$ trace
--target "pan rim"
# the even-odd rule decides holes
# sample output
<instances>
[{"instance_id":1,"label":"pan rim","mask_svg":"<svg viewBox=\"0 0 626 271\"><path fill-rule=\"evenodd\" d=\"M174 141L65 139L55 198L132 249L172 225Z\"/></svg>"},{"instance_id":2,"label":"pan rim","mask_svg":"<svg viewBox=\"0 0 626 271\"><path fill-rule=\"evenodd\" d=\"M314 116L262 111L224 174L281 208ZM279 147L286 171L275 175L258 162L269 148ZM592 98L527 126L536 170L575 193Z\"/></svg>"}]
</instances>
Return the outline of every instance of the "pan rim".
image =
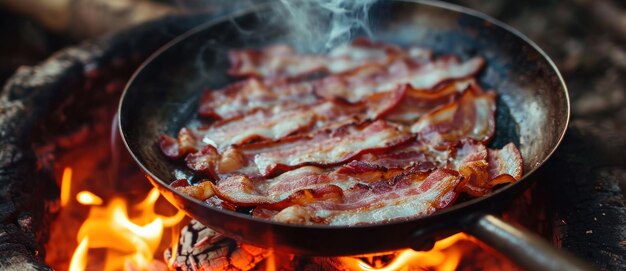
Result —
<instances>
[{"instance_id":1,"label":"pan rim","mask_svg":"<svg viewBox=\"0 0 626 271\"><path fill-rule=\"evenodd\" d=\"M556 143L545 157L532 169L524 174L520 180L500 188L485 196L474 198L438 211L428 216L377 222L372 224L352 225L343 225L293 224L258 218L228 210L212 207L198 200L173 189L165 182L156 176L140 161L139 156L130 146L123 128L124 121L121 114L126 96L137 77L157 58L165 52L190 37L212 26L226 21L232 18L241 16L253 11L272 5L272 3L255 4L240 10L216 17L191 29L162 46L148 57L136 70L127 82L123 92L120 97L117 114L118 127L123 143L135 162L153 183L157 183L164 188L189 202L212 210L224 215L270 225L274 227L282 227L315 230L333 230L351 228L357 228L364 229L384 227L429 220L435 220L486 201L514 189L519 188L529 181L529 177L549 160L562 142L569 126L571 109L569 93L567 86L558 68L551 58L534 42L519 31L499 20L476 10L455 4L434 0L392 0L396 2L413 3L447 10L481 19L508 32L537 52L547 63L557 77L564 94L566 116L563 128L558 135ZM469 213L477 213L473 211Z\"/></svg>"}]
</instances>

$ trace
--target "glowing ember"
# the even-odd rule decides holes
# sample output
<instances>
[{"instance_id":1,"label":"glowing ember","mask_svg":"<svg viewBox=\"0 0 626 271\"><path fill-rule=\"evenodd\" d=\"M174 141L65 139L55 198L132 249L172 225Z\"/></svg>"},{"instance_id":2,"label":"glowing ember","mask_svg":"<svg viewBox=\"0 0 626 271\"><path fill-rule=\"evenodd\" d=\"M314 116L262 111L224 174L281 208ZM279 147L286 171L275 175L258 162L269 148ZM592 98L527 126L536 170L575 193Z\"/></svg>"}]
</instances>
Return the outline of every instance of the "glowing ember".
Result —
<instances>
[{"instance_id":1,"label":"glowing ember","mask_svg":"<svg viewBox=\"0 0 626 271\"><path fill-rule=\"evenodd\" d=\"M77 203L90 207L89 214L87 218L81 226L76 237L79 242L70 262L69 271L84 271L89 266L88 257L91 249L104 249L106 253L103 270L166 270L166 265L154 259L154 254L160 244L164 228L180 223L185 215L179 211L176 215L168 217L157 214L154 209L155 204L159 197L158 190L152 189L144 200L138 204L130 207L133 212L133 217L129 216L128 201L120 197L113 197L104 205L105 201L90 191L82 191L76 195ZM71 176L72 172L71 168L65 168L62 180L62 202L67 206L72 204L69 199Z\"/></svg>"},{"instance_id":2,"label":"glowing ember","mask_svg":"<svg viewBox=\"0 0 626 271\"><path fill-rule=\"evenodd\" d=\"M285 254L278 251L256 248L257 252L250 250L251 247L224 236L203 225L197 220L193 220L181 230L179 242L164 254L171 270L192 270L215 271L240 270L244 271L253 270L257 271L318 270L365 271L395 271L428 270L444 271L457 270L519 270L499 256L488 250L472 237L462 233L457 234L437 242L430 251L418 252L409 249L357 256L337 257L313 257L302 255Z\"/></svg>"}]
</instances>

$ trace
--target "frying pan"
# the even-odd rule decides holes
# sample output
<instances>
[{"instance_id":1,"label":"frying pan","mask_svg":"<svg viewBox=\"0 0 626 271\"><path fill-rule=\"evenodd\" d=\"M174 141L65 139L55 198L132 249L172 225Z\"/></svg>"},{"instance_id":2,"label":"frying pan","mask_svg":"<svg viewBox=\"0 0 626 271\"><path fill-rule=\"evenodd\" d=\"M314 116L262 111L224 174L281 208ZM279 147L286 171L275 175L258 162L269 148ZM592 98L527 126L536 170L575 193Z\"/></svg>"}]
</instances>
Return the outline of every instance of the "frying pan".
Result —
<instances>
[{"instance_id":1,"label":"frying pan","mask_svg":"<svg viewBox=\"0 0 626 271\"><path fill-rule=\"evenodd\" d=\"M532 270L589 270L584 263L557 250L527 231L507 224L493 215L535 180L530 176L551 156L564 136L569 118L569 100L566 87L555 65L539 47L515 30L481 13L454 5L433 1L384 1L373 5L368 14L373 39L403 46L414 45L433 49L437 53L450 53L466 58L480 54L488 63L479 76L480 84L498 91L497 129L492 146L499 147L513 141L519 148L524 159L524 177L519 181L501 188L490 195L466 201L428 216L404 221L354 226L299 225L279 223L252 217L245 214L210 207L173 189L167 184L176 179L174 171L185 171L184 166L171 162L162 155L156 143L161 133L172 135L195 118L199 96L205 87L218 88L236 80L225 73L228 67L227 53L231 48L260 47L278 43L290 43L288 32L273 3L261 4L206 23L177 38L162 48L146 61L129 82L120 102L119 123L123 140L131 154L152 182L170 202L193 218L223 234L243 242L296 254L327 256L354 255L407 248L429 249L435 241L460 231L471 234L504 254L525 268Z\"/></svg>"}]
</instances>

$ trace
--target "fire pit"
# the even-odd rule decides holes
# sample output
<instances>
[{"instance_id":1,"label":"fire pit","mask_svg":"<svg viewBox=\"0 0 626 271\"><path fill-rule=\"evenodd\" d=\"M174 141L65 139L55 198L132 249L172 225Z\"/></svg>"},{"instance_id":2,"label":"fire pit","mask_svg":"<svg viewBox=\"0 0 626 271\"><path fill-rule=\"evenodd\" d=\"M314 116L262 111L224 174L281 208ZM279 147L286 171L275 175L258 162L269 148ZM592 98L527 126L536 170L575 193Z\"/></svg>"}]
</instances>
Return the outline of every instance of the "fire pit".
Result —
<instances>
[{"instance_id":1,"label":"fire pit","mask_svg":"<svg viewBox=\"0 0 626 271\"><path fill-rule=\"evenodd\" d=\"M204 20L205 16L185 17L165 19L59 52L37 67L20 69L7 83L2 94L2 145L3 191L3 237L0 241L0 265L20 270L29 265L44 268L48 266L61 270L86 264L89 270L120 267L155 268L177 267L189 271L195 266L229 267L244 270L289 270L373 270L407 263L417 269L438 270L515 269L510 262L466 236L456 236L435 245L435 250L430 252L406 251L342 258L314 258L283 254L249 246L224 237L197 223L183 219L151 190L142 175L128 158L111 133L118 96L130 74L146 56L172 37ZM623 38L613 29L610 36L597 39L602 43L596 59L581 59L582 34L568 33L565 29L573 28L583 33L593 33L594 27L604 26L606 22L594 17L588 28L577 29L570 16L543 19L546 24L557 25L555 33L540 32L535 25L520 20L521 13L507 14L504 7L495 4L486 8L497 17L506 19L552 49L570 81L574 107L574 120L563 146L541 174L545 180L517 200L505 213L507 220L520 223L604 269L621 269L626 268L624 199L618 184L624 181L624 165L619 158L626 149L626 142L618 136L625 132L617 123L624 121L623 98L619 98L621 73L619 53L622 49L614 42ZM570 6L563 4L553 4L559 12L581 13L583 9L595 10L596 6ZM88 233L90 228L101 234L99 227L116 229L106 238ZM607 74L592 71L607 65L597 59L604 59L612 63ZM519 8L530 14L545 14L542 8ZM143 235L142 230L149 231L159 223L161 233ZM106 261L118 255L121 262ZM564 41L558 42L547 37L557 37ZM85 262L71 260L74 255ZM100 245L98 238L109 239ZM94 247L110 247L110 251ZM171 33L166 36L157 35L164 32Z\"/></svg>"}]
</instances>

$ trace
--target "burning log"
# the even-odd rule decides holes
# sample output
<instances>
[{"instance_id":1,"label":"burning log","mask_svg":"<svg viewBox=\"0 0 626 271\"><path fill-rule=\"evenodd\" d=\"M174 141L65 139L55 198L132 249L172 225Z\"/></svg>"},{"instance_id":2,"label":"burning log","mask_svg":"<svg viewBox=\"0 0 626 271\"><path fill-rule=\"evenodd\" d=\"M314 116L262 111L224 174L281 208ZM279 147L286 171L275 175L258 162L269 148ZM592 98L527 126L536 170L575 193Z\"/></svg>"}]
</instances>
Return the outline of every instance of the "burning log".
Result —
<instances>
[{"instance_id":1,"label":"burning log","mask_svg":"<svg viewBox=\"0 0 626 271\"><path fill-rule=\"evenodd\" d=\"M169 249L165 252L165 261L170 264L171 269L186 271L191 270L217 271L222 270L250 270L269 255L268 250L244 244L239 243L222 235L203 225L195 220L193 220L182 229L178 244L174 246L175 250Z\"/></svg>"},{"instance_id":2,"label":"burning log","mask_svg":"<svg viewBox=\"0 0 626 271\"><path fill-rule=\"evenodd\" d=\"M438 242L431 251L422 252L414 251L410 249L362 256L346 257L315 257L285 254L244 244L237 242L218 233L196 221L192 220L189 224L184 227L176 244L165 252L165 260L169 265L170 269L183 271L192 270L217 271L226 270L300 270L307 271L326 270L349 271L384 270L519 270L511 262L492 251L481 246L472 238L464 234L457 234Z\"/></svg>"}]
</instances>

